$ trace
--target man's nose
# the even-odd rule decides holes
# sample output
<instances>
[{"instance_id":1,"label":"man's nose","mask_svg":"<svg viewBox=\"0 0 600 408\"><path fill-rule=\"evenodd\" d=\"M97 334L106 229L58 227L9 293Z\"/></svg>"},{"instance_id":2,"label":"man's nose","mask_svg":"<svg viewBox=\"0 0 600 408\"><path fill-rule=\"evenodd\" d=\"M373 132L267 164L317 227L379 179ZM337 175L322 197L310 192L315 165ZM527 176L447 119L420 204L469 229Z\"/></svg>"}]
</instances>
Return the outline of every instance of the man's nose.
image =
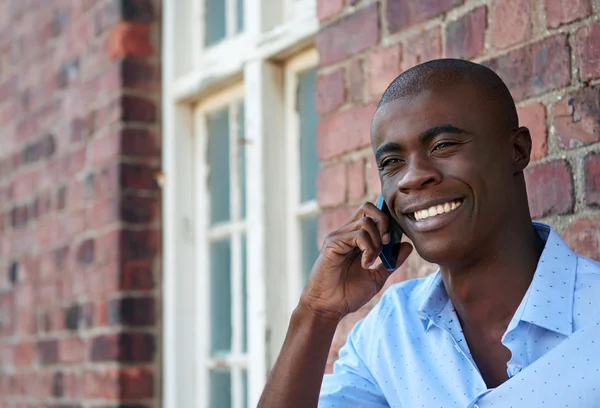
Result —
<instances>
[{"instance_id":1,"label":"man's nose","mask_svg":"<svg viewBox=\"0 0 600 408\"><path fill-rule=\"evenodd\" d=\"M397 184L398 190L403 193L408 193L412 190L418 190L430 186L436 185L440 183L442 179L442 173L435 167L431 161L426 158L413 158L408 164L407 170L400 179Z\"/></svg>"}]
</instances>

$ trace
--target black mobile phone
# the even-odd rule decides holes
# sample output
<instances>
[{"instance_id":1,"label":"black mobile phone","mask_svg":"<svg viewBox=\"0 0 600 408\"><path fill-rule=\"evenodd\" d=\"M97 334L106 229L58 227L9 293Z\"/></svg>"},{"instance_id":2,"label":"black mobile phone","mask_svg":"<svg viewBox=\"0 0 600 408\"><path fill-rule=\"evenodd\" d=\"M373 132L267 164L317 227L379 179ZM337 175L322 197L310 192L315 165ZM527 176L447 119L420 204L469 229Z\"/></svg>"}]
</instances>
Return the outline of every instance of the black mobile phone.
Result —
<instances>
[{"instance_id":1,"label":"black mobile phone","mask_svg":"<svg viewBox=\"0 0 600 408\"><path fill-rule=\"evenodd\" d=\"M396 264L403 232L399 225L392 216L382 195L380 194L377 201L377 207L388 216L390 223L390 242L383 246L382 250L379 256L383 264L384 264L388 271L394 271L396 268Z\"/></svg>"}]
</instances>

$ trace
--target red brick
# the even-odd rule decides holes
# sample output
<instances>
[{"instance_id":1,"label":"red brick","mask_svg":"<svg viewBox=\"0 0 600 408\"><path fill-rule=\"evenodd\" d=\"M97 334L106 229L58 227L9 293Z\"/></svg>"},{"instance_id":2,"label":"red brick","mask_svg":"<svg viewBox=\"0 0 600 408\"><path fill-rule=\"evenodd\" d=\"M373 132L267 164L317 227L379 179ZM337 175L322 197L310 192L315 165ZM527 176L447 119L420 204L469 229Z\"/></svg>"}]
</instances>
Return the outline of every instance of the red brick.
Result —
<instances>
[{"instance_id":1,"label":"red brick","mask_svg":"<svg viewBox=\"0 0 600 408\"><path fill-rule=\"evenodd\" d=\"M344 0L317 0L317 17L322 21L327 19L337 14L343 10L344 6Z\"/></svg>"},{"instance_id":2,"label":"red brick","mask_svg":"<svg viewBox=\"0 0 600 408\"><path fill-rule=\"evenodd\" d=\"M491 21L492 41L494 46L498 48L505 48L518 43L522 42L531 37L532 29L532 0L493 0L491 8L493 18Z\"/></svg>"},{"instance_id":3,"label":"red brick","mask_svg":"<svg viewBox=\"0 0 600 408\"><path fill-rule=\"evenodd\" d=\"M37 334L37 316L35 312L19 312L18 315L18 322L17 333L24 336L29 336Z\"/></svg>"},{"instance_id":4,"label":"red brick","mask_svg":"<svg viewBox=\"0 0 600 408\"><path fill-rule=\"evenodd\" d=\"M79 337L69 337L60 339L59 344L59 359L61 363L68 364L75 364L84 362L86 359L87 345L85 340Z\"/></svg>"},{"instance_id":5,"label":"red brick","mask_svg":"<svg viewBox=\"0 0 600 408\"><path fill-rule=\"evenodd\" d=\"M328 210L323 211L319 217L318 224L318 240L319 244L322 243L326 235L336 230L342 226L355 212L358 208L352 207L348 208L339 208Z\"/></svg>"},{"instance_id":6,"label":"red brick","mask_svg":"<svg viewBox=\"0 0 600 408\"><path fill-rule=\"evenodd\" d=\"M153 258L158 255L160 237L156 230L142 230L138 231L122 230L119 239L121 260L129 260L155 259Z\"/></svg>"},{"instance_id":7,"label":"red brick","mask_svg":"<svg viewBox=\"0 0 600 408\"><path fill-rule=\"evenodd\" d=\"M116 400L120 397L119 374L119 369L111 367L112 368L106 368L92 369L85 372L83 378L83 396L89 398L99 398L112 400Z\"/></svg>"},{"instance_id":8,"label":"red brick","mask_svg":"<svg viewBox=\"0 0 600 408\"><path fill-rule=\"evenodd\" d=\"M145 326L154 324L155 318L155 306L154 298L150 297L129 297L127 298L122 298L109 301L107 305L108 313L108 322L111 324L117 324L135 326Z\"/></svg>"},{"instance_id":9,"label":"red brick","mask_svg":"<svg viewBox=\"0 0 600 408\"><path fill-rule=\"evenodd\" d=\"M561 100L555 104L554 125L559 147L568 149L574 148L594 143L600 141L600 123L598 119L600 116L600 84L594 87L581 89L570 94L565 95Z\"/></svg>"},{"instance_id":10,"label":"red brick","mask_svg":"<svg viewBox=\"0 0 600 408\"><path fill-rule=\"evenodd\" d=\"M317 112L321 115L325 115L330 112L338 108L344 104L346 94L344 80L344 69L339 69L328 74L320 75L317 80L316 89L316 95L315 99Z\"/></svg>"},{"instance_id":11,"label":"red brick","mask_svg":"<svg viewBox=\"0 0 600 408\"><path fill-rule=\"evenodd\" d=\"M143 91L160 91L160 73L158 68L154 64L141 60L133 58L125 58L121 64L121 74L122 86L127 89Z\"/></svg>"},{"instance_id":12,"label":"red brick","mask_svg":"<svg viewBox=\"0 0 600 408\"><path fill-rule=\"evenodd\" d=\"M586 80L600 77L600 22L595 22L579 29L575 36L575 41L577 45L577 52L579 63L580 77L582 80Z\"/></svg>"},{"instance_id":13,"label":"red brick","mask_svg":"<svg viewBox=\"0 0 600 408\"><path fill-rule=\"evenodd\" d=\"M600 261L600 218L592 218L590 219L578 219L571 223L562 235L564 236L565 240L574 251L579 254L595 260Z\"/></svg>"},{"instance_id":14,"label":"red brick","mask_svg":"<svg viewBox=\"0 0 600 408\"><path fill-rule=\"evenodd\" d=\"M345 203L347 196L347 180L346 167L345 163L337 163L321 168L317 178L317 200L321 208L333 207Z\"/></svg>"},{"instance_id":15,"label":"red brick","mask_svg":"<svg viewBox=\"0 0 600 408\"><path fill-rule=\"evenodd\" d=\"M120 289L125 291L134 290L152 290L155 285L154 274L151 260L133 260L124 262L121 268L120 281Z\"/></svg>"},{"instance_id":16,"label":"red brick","mask_svg":"<svg viewBox=\"0 0 600 408\"><path fill-rule=\"evenodd\" d=\"M318 153L321 160L326 160L348 152L363 148L370 145L370 128L372 119L376 109L376 103L363 106L359 106L340 112L321 120L318 125L317 146Z\"/></svg>"},{"instance_id":17,"label":"red brick","mask_svg":"<svg viewBox=\"0 0 600 408\"><path fill-rule=\"evenodd\" d=\"M77 250L77 260L79 264L89 264L94 261L95 251L95 243L93 239L87 239L80 243Z\"/></svg>"},{"instance_id":18,"label":"red brick","mask_svg":"<svg viewBox=\"0 0 600 408\"><path fill-rule=\"evenodd\" d=\"M140 367L127 367L120 370L119 380L120 390L120 396L124 401L140 399L152 398L154 394L154 377L152 368Z\"/></svg>"},{"instance_id":19,"label":"red brick","mask_svg":"<svg viewBox=\"0 0 600 408\"><path fill-rule=\"evenodd\" d=\"M132 129L126 128L121 130L120 136L121 150L121 155L139 158L155 158L160 156L160 150L157 134L145 129Z\"/></svg>"},{"instance_id":20,"label":"red brick","mask_svg":"<svg viewBox=\"0 0 600 408\"><path fill-rule=\"evenodd\" d=\"M353 200L358 199L364 197L366 190L365 170L366 163L365 159L358 159L347 164L347 173L348 195L348 199Z\"/></svg>"},{"instance_id":21,"label":"red brick","mask_svg":"<svg viewBox=\"0 0 600 408\"><path fill-rule=\"evenodd\" d=\"M88 145L88 153L90 161L90 165L93 167L97 167L118 159L120 154L121 136L119 132L112 132L93 139Z\"/></svg>"},{"instance_id":22,"label":"red brick","mask_svg":"<svg viewBox=\"0 0 600 408\"><path fill-rule=\"evenodd\" d=\"M379 13L377 4L373 4L320 30L316 38L316 46L320 56L320 64L323 66L345 59L363 51L375 45L379 40Z\"/></svg>"},{"instance_id":23,"label":"red brick","mask_svg":"<svg viewBox=\"0 0 600 408\"><path fill-rule=\"evenodd\" d=\"M349 97L350 101L355 102L362 103L364 100L365 89L365 85L364 60L361 58L356 58L350 62L348 70L348 89Z\"/></svg>"},{"instance_id":24,"label":"red brick","mask_svg":"<svg viewBox=\"0 0 600 408\"><path fill-rule=\"evenodd\" d=\"M123 195L120 202L121 220L124 222L134 224L140 224L151 223L157 220L159 216L159 204L157 198L153 197L143 196Z\"/></svg>"},{"instance_id":25,"label":"red brick","mask_svg":"<svg viewBox=\"0 0 600 408\"><path fill-rule=\"evenodd\" d=\"M402 47L400 43L392 46L371 52L369 60L369 83L371 97L380 98L383 93L394 79L401 73Z\"/></svg>"},{"instance_id":26,"label":"red brick","mask_svg":"<svg viewBox=\"0 0 600 408\"><path fill-rule=\"evenodd\" d=\"M547 137L548 133L546 121L546 106L538 102L533 102L522 107L518 108L519 124L529 128L532 140L531 160L533 161L538 160L546 156L548 152L548 148Z\"/></svg>"},{"instance_id":27,"label":"red brick","mask_svg":"<svg viewBox=\"0 0 600 408\"><path fill-rule=\"evenodd\" d=\"M550 37L533 44L528 45L488 61L484 64L494 70L505 82L511 91L513 97L517 102L528 97L539 95L552 90L566 86L570 83L570 50L566 36L561 34Z\"/></svg>"},{"instance_id":28,"label":"red brick","mask_svg":"<svg viewBox=\"0 0 600 408\"><path fill-rule=\"evenodd\" d=\"M591 0L545 0L546 18L547 27L555 28L562 24L569 23L575 20L588 16L592 11Z\"/></svg>"},{"instance_id":29,"label":"red brick","mask_svg":"<svg viewBox=\"0 0 600 408\"><path fill-rule=\"evenodd\" d=\"M560 215L572 213L574 208L574 195L572 173L571 169L567 161L563 160L557 160L528 168L525 172L528 194L528 200L532 218L536 219L553 215Z\"/></svg>"},{"instance_id":30,"label":"red brick","mask_svg":"<svg viewBox=\"0 0 600 408\"><path fill-rule=\"evenodd\" d=\"M113 27L109 33L106 47L108 56L113 59L131 56L142 57L149 57L155 54L151 39L151 26L146 24L126 22L120 22Z\"/></svg>"},{"instance_id":31,"label":"red brick","mask_svg":"<svg viewBox=\"0 0 600 408\"><path fill-rule=\"evenodd\" d=\"M37 346L38 352L38 357L40 364L45 365L49 365L58 363L58 341L54 339L55 340L46 340L38 342Z\"/></svg>"},{"instance_id":32,"label":"red brick","mask_svg":"<svg viewBox=\"0 0 600 408\"><path fill-rule=\"evenodd\" d=\"M447 27L446 38L446 50L447 56L451 58L468 59L474 58L482 52L484 47L485 33L487 26L487 7L481 6L468 13L455 21L449 23Z\"/></svg>"},{"instance_id":33,"label":"red brick","mask_svg":"<svg viewBox=\"0 0 600 408\"><path fill-rule=\"evenodd\" d=\"M155 103L147 98L128 95L122 96L121 105L121 119L125 122L142 122L151 123L156 121L157 117L157 109Z\"/></svg>"},{"instance_id":34,"label":"red brick","mask_svg":"<svg viewBox=\"0 0 600 408\"><path fill-rule=\"evenodd\" d=\"M130 362L150 362L153 360L155 351L155 344L153 335L146 333L120 333L98 336L92 340L91 357L92 361L101 362L109 361Z\"/></svg>"},{"instance_id":35,"label":"red brick","mask_svg":"<svg viewBox=\"0 0 600 408\"><path fill-rule=\"evenodd\" d=\"M158 187L155 176L157 171L153 166L142 164L122 163L120 167L121 178L121 187L142 190L152 189L156 190Z\"/></svg>"},{"instance_id":36,"label":"red brick","mask_svg":"<svg viewBox=\"0 0 600 408\"><path fill-rule=\"evenodd\" d=\"M591 154L586 157L584 162L585 184L586 188L585 195L585 200L588 205L600 205L600 154Z\"/></svg>"},{"instance_id":37,"label":"red brick","mask_svg":"<svg viewBox=\"0 0 600 408\"><path fill-rule=\"evenodd\" d=\"M386 11L389 33L393 34L413 25L420 23L437 16L457 6L462 4L465 0L424 0L420 1L406 0L396 0L392 1L388 1Z\"/></svg>"},{"instance_id":38,"label":"red brick","mask_svg":"<svg viewBox=\"0 0 600 408\"><path fill-rule=\"evenodd\" d=\"M404 56L402 62L402 72L419 64L430 60L437 59L442 57L442 49L441 30L439 26L426 32L418 34L408 39L405 44L404 51Z\"/></svg>"}]
</instances>

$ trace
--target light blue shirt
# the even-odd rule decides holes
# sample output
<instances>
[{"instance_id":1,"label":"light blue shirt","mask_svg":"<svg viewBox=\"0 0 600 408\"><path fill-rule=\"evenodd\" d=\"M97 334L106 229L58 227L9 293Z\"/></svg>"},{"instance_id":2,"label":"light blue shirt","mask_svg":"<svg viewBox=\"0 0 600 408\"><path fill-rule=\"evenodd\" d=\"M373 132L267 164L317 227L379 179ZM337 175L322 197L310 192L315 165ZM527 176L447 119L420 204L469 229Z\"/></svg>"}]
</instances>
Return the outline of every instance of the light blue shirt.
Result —
<instances>
[{"instance_id":1,"label":"light blue shirt","mask_svg":"<svg viewBox=\"0 0 600 408\"><path fill-rule=\"evenodd\" d=\"M502 338L502 343L513 353L506 370L510 379L495 389L488 389L473 360L454 309L446 291L439 271L426 278L407 281L391 286L368 316L355 326L334 367L334 373L324 376L319 403L319 408L362 407L452 408L523 407L600 407L600 264L574 253L552 227L539 223L533 223L545 245L531 284Z\"/></svg>"}]
</instances>

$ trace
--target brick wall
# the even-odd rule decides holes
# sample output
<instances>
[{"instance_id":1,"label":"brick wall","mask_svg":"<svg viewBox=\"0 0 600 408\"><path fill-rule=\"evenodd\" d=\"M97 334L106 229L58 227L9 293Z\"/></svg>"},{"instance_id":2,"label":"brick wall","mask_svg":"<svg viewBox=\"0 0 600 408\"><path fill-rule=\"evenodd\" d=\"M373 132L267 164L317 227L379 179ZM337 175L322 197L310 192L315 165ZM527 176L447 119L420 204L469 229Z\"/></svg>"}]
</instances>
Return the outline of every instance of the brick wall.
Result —
<instances>
[{"instance_id":1,"label":"brick wall","mask_svg":"<svg viewBox=\"0 0 600 408\"><path fill-rule=\"evenodd\" d=\"M492 68L506 81L517 103L521 123L531 129L533 140L533 161L526 172L531 210L534 218L552 224L578 253L600 260L600 68L600 0L401 0L318 0L318 12L321 28L316 40L321 62L316 99L321 119L318 132L318 150L323 166L319 176L318 201L325 211L320 221L320 237L340 225L361 202L374 199L379 189L379 180L369 144L369 126L377 101L389 83L401 72L421 62L442 57L462 58L482 62ZM406 267L394 277L396 281L425 274L433 269L413 254ZM330 365L354 322L366 313L369 307L341 323L330 356Z\"/></svg>"},{"instance_id":2,"label":"brick wall","mask_svg":"<svg viewBox=\"0 0 600 408\"><path fill-rule=\"evenodd\" d=\"M159 390L158 357L158 273L160 241L160 199L156 178L160 163L159 116L159 0L0 0L0 407L118 407L158 407Z\"/></svg>"}]
</instances>

